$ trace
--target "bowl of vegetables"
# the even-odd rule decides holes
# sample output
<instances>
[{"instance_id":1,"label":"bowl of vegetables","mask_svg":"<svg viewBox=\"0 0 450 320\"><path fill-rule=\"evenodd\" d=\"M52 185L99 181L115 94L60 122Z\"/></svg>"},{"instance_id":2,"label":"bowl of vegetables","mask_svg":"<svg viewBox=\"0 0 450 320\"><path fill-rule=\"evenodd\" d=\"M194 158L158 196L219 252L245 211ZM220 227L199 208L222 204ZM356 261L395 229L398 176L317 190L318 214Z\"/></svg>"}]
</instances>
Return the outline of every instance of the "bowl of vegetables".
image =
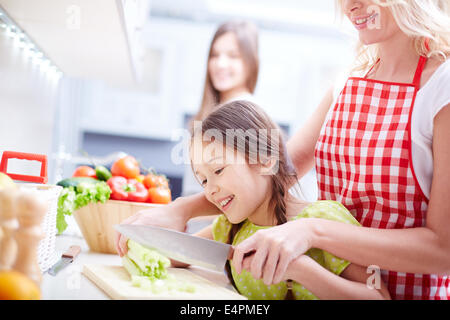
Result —
<instances>
[{"instance_id":1,"label":"bowl of vegetables","mask_svg":"<svg viewBox=\"0 0 450 320\"><path fill-rule=\"evenodd\" d=\"M112 163L111 171L103 166L97 166L93 167L85 166L78 167L71 177L56 183L64 188L58 200L57 225L58 233L61 234L66 228L65 216L73 214L82 234L90 249L95 252L115 254L115 230L113 226L120 223L125 219L140 211L164 205L171 202L171 192L167 178L163 175L157 173L153 170L146 169L142 172L139 164L133 156L126 156Z\"/></svg>"}]
</instances>

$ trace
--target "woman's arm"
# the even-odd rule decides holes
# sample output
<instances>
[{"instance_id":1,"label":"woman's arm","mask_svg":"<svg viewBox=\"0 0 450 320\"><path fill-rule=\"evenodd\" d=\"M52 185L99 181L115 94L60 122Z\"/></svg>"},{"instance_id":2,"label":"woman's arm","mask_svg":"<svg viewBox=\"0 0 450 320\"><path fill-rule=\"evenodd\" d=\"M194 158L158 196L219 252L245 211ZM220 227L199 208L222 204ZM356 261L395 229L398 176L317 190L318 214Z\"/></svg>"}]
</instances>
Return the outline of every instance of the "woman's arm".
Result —
<instances>
[{"instance_id":1,"label":"woman's arm","mask_svg":"<svg viewBox=\"0 0 450 320\"><path fill-rule=\"evenodd\" d=\"M339 276L331 272L306 255L302 255L291 263L288 268L285 275L285 279L291 279L299 283L311 292L317 297L322 300L346 299L370 300L377 299L391 299L386 286L381 280L379 288L374 288L367 285L367 279L371 276L366 273L366 269L358 265L350 264Z\"/></svg>"},{"instance_id":2,"label":"woman's arm","mask_svg":"<svg viewBox=\"0 0 450 320\"><path fill-rule=\"evenodd\" d=\"M256 250L255 258L251 266L251 271L254 277L272 279L272 283L280 282L290 262L311 248L320 248L344 259L363 266L375 265L383 269L414 273L433 274L450 274L450 234L448 230L450 223L450 165L450 104L435 116L433 145L434 171L430 198L425 227L402 229L380 229L354 226L324 219L305 218L294 221L256 233L238 245L234 250L233 263L237 272L241 271L243 259L246 253ZM269 252L278 259L268 258Z\"/></svg>"},{"instance_id":3,"label":"woman's arm","mask_svg":"<svg viewBox=\"0 0 450 320\"><path fill-rule=\"evenodd\" d=\"M333 91L331 87L325 95L317 108L304 126L295 133L289 140L286 145L288 153L296 169L297 175L300 178L306 174L314 165L314 149L320 134L321 128L325 120L326 115L330 108L333 101Z\"/></svg>"},{"instance_id":4,"label":"woman's arm","mask_svg":"<svg viewBox=\"0 0 450 320\"><path fill-rule=\"evenodd\" d=\"M208 239L213 240L212 227L212 225L210 225L206 227L194 234L192 235ZM185 268L189 266L189 264L170 259L172 267Z\"/></svg>"}]
</instances>

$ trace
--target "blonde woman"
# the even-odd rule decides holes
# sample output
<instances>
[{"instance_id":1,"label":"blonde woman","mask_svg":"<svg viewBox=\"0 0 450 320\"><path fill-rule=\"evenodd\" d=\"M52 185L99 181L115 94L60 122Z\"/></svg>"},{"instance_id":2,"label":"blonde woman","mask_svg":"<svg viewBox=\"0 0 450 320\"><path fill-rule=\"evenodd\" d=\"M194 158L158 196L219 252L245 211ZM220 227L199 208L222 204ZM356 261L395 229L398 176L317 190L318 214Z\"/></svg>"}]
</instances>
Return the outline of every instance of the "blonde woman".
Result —
<instances>
[{"instance_id":1,"label":"blonde woman","mask_svg":"<svg viewBox=\"0 0 450 320\"><path fill-rule=\"evenodd\" d=\"M232 20L221 24L216 31L211 42L207 60L207 67L202 100L200 108L196 115L192 118L189 126L192 130L193 121L198 121L202 120L220 104L235 100L247 100L254 101L253 94L256 86L259 70L258 43L258 31L256 26L252 22L237 20ZM183 196L200 192L203 190L193 175L190 167L187 167L183 179Z\"/></svg>"},{"instance_id":2,"label":"blonde woman","mask_svg":"<svg viewBox=\"0 0 450 320\"><path fill-rule=\"evenodd\" d=\"M254 277L263 279L266 284L279 283L289 266L311 248L318 248L359 265L368 267L367 271L373 276L367 285L377 287L382 279L387 285L392 299L450 299L450 234L448 230L450 223L450 108L450 12L448 0L339 0L339 8L358 30L361 44L355 70L363 73L351 74L343 86L329 91L308 123L288 141L288 151L300 178L315 164L317 175L320 200L335 200L347 207L363 228L322 219L312 218L289 222L254 234L234 248L233 265L238 274L245 267ZM171 205L148 216L138 215L129 220L134 223L155 224L182 229L189 218L212 212L203 194L180 199ZM118 250L122 255L125 245L124 239L118 238ZM306 289L314 283L301 283ZM254 250L254 255L245 256Z\"/></svg>"}]
</instances>

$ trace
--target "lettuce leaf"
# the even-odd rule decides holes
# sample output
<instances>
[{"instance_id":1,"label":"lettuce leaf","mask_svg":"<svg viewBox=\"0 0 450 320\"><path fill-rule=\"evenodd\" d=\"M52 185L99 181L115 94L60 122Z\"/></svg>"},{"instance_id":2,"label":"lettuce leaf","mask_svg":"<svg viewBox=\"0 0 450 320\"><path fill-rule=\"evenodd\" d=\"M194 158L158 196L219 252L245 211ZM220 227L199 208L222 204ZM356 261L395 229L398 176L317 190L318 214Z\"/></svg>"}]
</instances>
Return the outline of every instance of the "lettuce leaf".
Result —
<instances>
[{"instance_id":1,"label":"lettuce leaf","mask_svg":"<svg viewBox=\"0 0 450 320\"><path fill-rule=\"evenodd\" d=\"M92 202L99 202L104 203L110 198L111 190L105 181L93 184L91 183L80 183L75 187L71 186L63 189L58 199L56 228L57 227L58 234L62 234L67 227L65 216L70 215L76 210L85 206Z\"/></svg>"},{"instance_id":2,"label":"lettuce leaf","mask_svg":"<svg viewBox=\"0 0 450 320\"><path fill-rule=\"evenodd\" d=\"M195 286L184 281L180 281L172 275L168 274L167 268L170 267L170 260L166 257L155 250L149 249L130 239L127 241L128 251L126 255L122 257L122 264L131 276L131 281L132 285L143 289L150 290L154 293L159 293L175 291L195 292Z\"/></svg>"}]
</instances>

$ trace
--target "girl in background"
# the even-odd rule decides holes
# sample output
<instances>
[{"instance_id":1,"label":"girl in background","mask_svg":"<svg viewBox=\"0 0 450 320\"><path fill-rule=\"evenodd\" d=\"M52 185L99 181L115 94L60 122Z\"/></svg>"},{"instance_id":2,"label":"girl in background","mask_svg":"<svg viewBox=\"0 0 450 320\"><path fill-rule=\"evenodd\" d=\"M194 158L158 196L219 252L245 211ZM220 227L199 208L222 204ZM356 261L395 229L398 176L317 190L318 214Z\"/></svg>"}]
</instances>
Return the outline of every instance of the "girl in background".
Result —
<instances>
[{"instance_id":1,"label":"girl in background","mask_svg":"<svg viewBox=\"0 0 450 320\"><path fill-rule=\"evenodd\" d=\"M202 101L200 109L193 119L199 121L204 119L216 106L230 101L239 99L244 100L251 100L257 83L259 68L258 45L258 31L255 25L247 21L229 21L220 25L214 35L209 49L206 75Z\"/></svg>"}]
</instances>

